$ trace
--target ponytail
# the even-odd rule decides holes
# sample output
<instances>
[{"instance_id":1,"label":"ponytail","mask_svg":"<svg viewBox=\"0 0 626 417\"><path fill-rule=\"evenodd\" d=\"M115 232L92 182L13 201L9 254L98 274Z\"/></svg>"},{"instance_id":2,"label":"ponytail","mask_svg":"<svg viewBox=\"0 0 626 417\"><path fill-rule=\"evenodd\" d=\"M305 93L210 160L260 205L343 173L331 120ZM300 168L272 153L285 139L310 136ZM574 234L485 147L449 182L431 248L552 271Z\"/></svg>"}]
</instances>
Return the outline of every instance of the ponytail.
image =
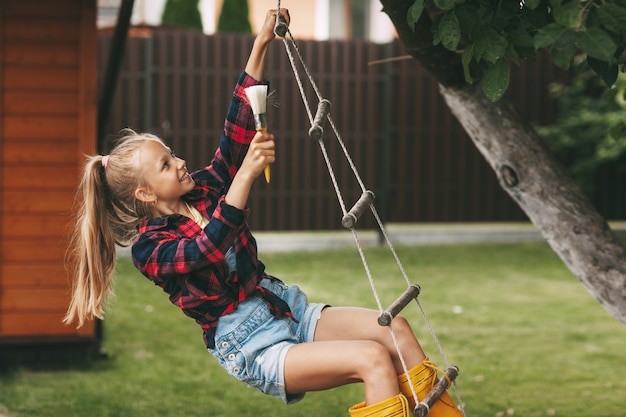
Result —
<instances>
[{"instance_id":1,"label":"ponytail","mask_svg":"<svg viewBox=\"0 0 626 417\"><path fill-rule=\"evenodd\" d=\"M106 181L101 156L94 156L88 158L79 187L77 197L77 213L75 221L74 230L66 258L66 263L74 277L71 301L64 322L69 324L77 319L79 328L84 324L85 320L96 317L102 319L107 302L113 291L112 281L115 267L115 240L111 231L106 224Z\"/></svg>"},{"instance_id":2,"label":"ponytail","mask_svg":"<svg viewBox=\"0 0 626 417\"><path fill-rule=\"evenodd\" d=\"M127 128L118 144L108 156L104 157L99 155L87 157L76 197L77 212L72 235L66 256L66 265L73 279L71 301L64 320L66 324L76 321L80 328L87 320L104 317L104 311L113 292L113 282L116 258L116 245L129 246L136 235L136 227L139 222L150 217L150 206L134 198L134 192L142 183L134 156L137 149L147 140L161 141L157 136L136 133Z\"/></svg>"}]
</instances>

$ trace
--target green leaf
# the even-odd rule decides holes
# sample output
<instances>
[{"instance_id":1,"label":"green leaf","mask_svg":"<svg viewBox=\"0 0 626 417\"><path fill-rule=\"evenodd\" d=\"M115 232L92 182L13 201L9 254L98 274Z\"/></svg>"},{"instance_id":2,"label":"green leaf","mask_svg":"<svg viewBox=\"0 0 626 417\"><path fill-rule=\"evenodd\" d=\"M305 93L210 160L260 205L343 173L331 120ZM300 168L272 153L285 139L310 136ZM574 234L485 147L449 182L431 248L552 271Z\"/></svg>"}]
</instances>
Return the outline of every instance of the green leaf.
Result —
<instances>
[{"instance_id":1,"label":"green leaf","mask_svg":"<svg viewBox=\"0 0 626 417\"><path fill-rule=\"evenodd\" d=\"M517 56L516 61L521 58L527 60L532 59L536 56L532 36L527 31L520 27L511 30L507 35L507 39L509 43L509 47L507 50L507 56L512 59L515 55Z\"/></svg>"},{"instance_id":2,"label":"green leaf","mask_svg":"<svg viewBox=\"0 0 626 417\"><path fill-rule=\"evenodd\" d=\"M587 56L587 61L588 65L592 68L594 72L600 76L604 82L608 87L612 87L615 83L617 79L618 73L618 68L617 64L595 59L594 57Z\"/></svg>"},{"instance_id":3,"label":"green leaf","mask_svg":"<svg viewBox=\"0 0 626 417\"><path fill-rule=\"evenodd\" d=\"M566 69L570 67L575 53L575 31L568 29L555 39L552 44L548 45L546 49L549 51L556 66L561 69Z\"/></svg>"},{"instance_id":4,"label":"green leaf","mask_svg":"<svg viewBox=\"0 0 626 417\"><path fill-rule=\"evenodd\" d=\"M569 68L572 62L574 56L575 50L574 43L572 42L570 43L564 43L563 46L558 48L554 47L549 49L549 51L556 66L561 69L564 70Z\"/></svg>"},{"instance_id":5,"label":"green leaf","mask_svg":"<svg viewBox=\"0 0 626 417\"><path fill-rule=\"evenodd\" d=\"M424 8L425 0L415 0L412 6L408 9L407 16L407 23L414 32L415 25L421 16L423 12Z\"/></svg>"},{"instance_id":6,"label":"green leaf","mask_svg":"<svg viewBox=\"0 0 626 417\"><path fill-rule=\"evenodd\" d=\"M478 12L473 5L465 3L459 5L455 7L454 12L457 17L459 21L459 25L462 33L472 36L478 27L480 22L480 16Z\"/></svg>"},{"instance_id":7,"label":"green leaf","mask_svg":"<svg viewBox=\"0 0 626 417\"><path fill-rule=\"evenodd\" d=\"M620 7L619 5L612 3L605 3L596 9L601 23L606 29L619 34L626 31L626 7Z\"/></svg>"},{"instance_id":8,"label":"green leaf","mask_svg":"<svg viewBox=\"0 0 626 417\"><path fill-rule=\"evenodd\" d=\"M492 63L503 57L505 53L508 41L494 30L490 28L483 28L475 34L476 55L482 57L487 61Z\"/></svg>"},{"instance_id":9,"label":"green leaf","mask_svg":"<svg viewBox=\"0 0 626 417\"><path fill-rule=\"evenodd\" d=\"M542 0L522 0L523 2L523 7L528 8L532 10L536 9L541 3Z\"/></svg>"},{"instance_id":10,"label":"green leaf","mask_svg":"<svg viewBox=\"0 0 626 417\"><path fill-rule=\"evenodd\" d=\"M514 47L512 44L509 44L506 51L505 57L509 59L509 60L517 65L519 65L520 60L520 56L518 52Z\"/></svg>"},{"instance_id":11,"label":"green leaf","mask_svg":"<svg viewBox=\"0 0 626 417\"><path fill-rule=\"evenodd\" d=\"M438 26L433 26L433 32L432 30L433 36L433 45L435 46L441 43L440 35L439 33Z\"/></svg>"},{"instance_id":12,"label":"green leaf","mask_svg":"<svg viewBox=\"0 0 626 417\"><path fill-rule=\"evenodd\" d=\"M522 10L520 16L523 21L524 25L529 33L535 32L549 24L553 22L552 16L550 14L547 5L543 1L538 7L534 9L524 8Z\"/></svg>"},{"instance_id":13,"label":"green leaf","mask_svg":"<svg viewBox=\"0 0 626 417\"><path fill-rule=\"evenodd\" d=\"M474 55L475 46L472 44L463 51L462 56L462 63L464 74L465 81L469 84L473 84L473 79L471 75L469 66L471 62Z\"/></svg>"},{"instance_id":14,"label":"green leaf","mask_svg":"<svg viewBox=\"0 0 626 417\"><path fill-rule=\"evenodd\" d=\"M609 61L614 55L617 49L617 45L611 36L607 32L600 28L589 28L586 30L581 32L577 32L576 36L576 40L581 49L589 56L605 61Z\"/></svg>"},{"instance_id":15,"label":"green leaf","mask_svg":"<svg viewBox=\"0 0 626 417\"><path fill-rule=\"evenodd\" d=\"M582 17L582 13L581 2L577 0L574 0L558 6L553 9L553 16L556 22L561 25L570 28L576 28L580 26L581 21Z\"/></svg>"},{"instance_id":16,"label":"green leaf","mask_svg":"<svg viewBox=\"0 0 626 417\"><path fill-rule=\"evenodd\" d=\"M435 6L443 10L450 10L455 7L456 0L434 0Z\"/></svg>"},{"instance_id":17,"label":"green leaf","mask_svg":"<svg viewBox=\"0 0 626 417\"><path fill-rule=\"evenodd\" d=\"M486 97L490 99L493 102L498 101L506 91L508 88L510 80L510 74L509 65L506 59L500 59L489 66L485 71L482 81L482 89Z\"/></svg>"},{"instance_id":18,"label":"green leaf","mask_svg":"<svg viewBox=\"0 0 626 417\"><path fill-rule=\"evenodd\" d=\"M535 49L540 49L549 47L555 43L561 38L572 32L570 28L565 27L556 23L552 23L545 26L538 31L534 38L534 45Z\"/></svg>"},{"instance_id":19,"label":"green leaf","mask_svg":"<svg viewBox=\"0 0 626 417\"><path fill-rule=\"evenodd\" d=\"M442 45L447 49L452 51L456 51L461 37L461 33L458 19L456 15L452 13L444 16L439 22L439 35Z\"/></svg>"},{"instance_id":20,"label":"green leaf","mask_svg":"<svg viewBox=\"0 0 626 417\"><path fill-rule=\"evenodd\" d=\"M505 31L510 25L519 20L520 8L518 3L514 1L498 1L494 11L493 9L493 16L490 21L490 26L494 29L499 32Z\"/></svg>"},{"instance_id":21,"label":"green leaf","mask_svg":"<svg viewBox=\"0 0 626 417\"><path fill-rule=\"evenodd\" d=\"M522 48L532 48L534 45L532 36L525 30L520 27L518 27L508 32L507 38L515 47Z\"/></svg>"}]
</instances>

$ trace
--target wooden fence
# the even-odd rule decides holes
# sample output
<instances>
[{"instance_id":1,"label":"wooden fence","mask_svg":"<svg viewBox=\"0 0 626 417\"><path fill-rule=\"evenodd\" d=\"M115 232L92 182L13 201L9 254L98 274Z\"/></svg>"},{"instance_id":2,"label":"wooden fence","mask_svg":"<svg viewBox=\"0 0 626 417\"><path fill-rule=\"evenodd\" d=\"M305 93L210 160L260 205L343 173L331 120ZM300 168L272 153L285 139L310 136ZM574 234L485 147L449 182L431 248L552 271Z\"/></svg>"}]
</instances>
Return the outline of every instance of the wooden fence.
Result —
<instances>
[{"instance_id":1,"label":"wooden fence","mask_svg":"<svg viewBox=\"0 0 626 417\"><path fill-rule=\"evenodd\" d=\"M461 222L526 220L526 216L499 186L493 172L450 112L440 96L436 84L414 60L402 60L373 65L371 61L404 55L400 42L380 45L358 40L344 41L299 41L298 46L322 95L332 102L331 116L354 161L366 187L376 194L376 207L385 222ZM190 169L200 168L210 160L216 148L233 87L251 49L252 37L239 35L208 36L183 30L158 28L130 38L109 126L112 137L123 127L159 134L186 160ZM272 167L272 182L257 181L250 199L252 227L258 230L303 230L340 228L341 210L317 143L308 137L309 121L283 43L277 40L271 46L266 67L266 75L275 91L275 105L268 107L269 128L276 135L278 160ZM548 60L540 57L537 62L514 69L510 91L518 101L521 112L536 124L549 123L553 114L553 106L547 91L547 85L561 75ZM330 158L348 208L359 198L361 190L327 124L324 136ZM110 35L102 34L99 41L100 73L108 59ZM370 227L375 224L364 216L359 227ZM316 97L308 85L305 90L310 99ZM309 103L314 112L317 101Z\"/></svg>"}]
</instances>

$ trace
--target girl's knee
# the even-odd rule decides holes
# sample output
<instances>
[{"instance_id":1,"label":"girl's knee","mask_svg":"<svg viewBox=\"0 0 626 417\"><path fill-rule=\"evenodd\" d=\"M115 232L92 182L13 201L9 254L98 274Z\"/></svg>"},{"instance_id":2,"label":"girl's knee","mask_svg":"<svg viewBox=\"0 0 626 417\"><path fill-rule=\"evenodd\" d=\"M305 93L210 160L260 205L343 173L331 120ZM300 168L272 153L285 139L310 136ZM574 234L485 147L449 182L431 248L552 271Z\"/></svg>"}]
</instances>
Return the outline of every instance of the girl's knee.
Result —
<instances>
[{"instance_id":1,"label":"girl's knee","mask_svg":"<svg viewBox=\"0 0 626 417\"><path fill-rule=\"evenodd\" d=\"M398 316L394 318L391 324L394 331L397 335L406 337L407 336L415 337L414 336L412 329L407 319L402 316Z\"/></svg>"},{"instance_id":2,"label":"girl's knee","mask_svg":"<svg viewBox=\"0 0 626 417\"><path fill-rule=\"evenodd\" d=\"M388 350L384 345L376 341L363 341L360 351L359 358L360 366L365 367L370 367L383 368L388 366L392 366L392 360Z\"/></svg>"},{"instance_id":3,"label":"girl's knee","mask_svg":"<svg viewBox=\"0 0 626 417\"><path fill-rule=\"evenodd\" d=\"M418 341L408 320L401 316L397 316L392 322L392 327L395 335L399 343L403 348L408 349L421 349Z\"/></svg>"},{"instance_id":4,"label":"girl's knee","mask_svg":"<svg viewBox=\"0 0 626 417\"><path fill-rule=\"evenodd\" d=\"M392 327L395 333L401 336L415 337L412 328L410 324L406 318L402 316L396 316L392 322Z\"/></svg>"}]
</instances>

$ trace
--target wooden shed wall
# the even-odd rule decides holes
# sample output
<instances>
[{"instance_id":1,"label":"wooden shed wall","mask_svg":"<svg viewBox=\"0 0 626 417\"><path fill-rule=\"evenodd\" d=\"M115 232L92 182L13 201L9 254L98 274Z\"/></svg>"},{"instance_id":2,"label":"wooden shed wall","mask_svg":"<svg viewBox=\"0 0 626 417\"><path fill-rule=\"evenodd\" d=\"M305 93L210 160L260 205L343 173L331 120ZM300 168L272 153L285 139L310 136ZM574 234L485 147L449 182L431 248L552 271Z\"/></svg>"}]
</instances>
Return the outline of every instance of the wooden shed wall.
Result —
<instances>
[{"instance_id":1,"label":"wooden shed wall","mask_svg":"<svg viewBox=\"0 0 626 417\"><path fill-rule=\"evenodd\" d=\"M96 327L92 323L79 330L61 323L69 301L69 281L63 262L75 189L83 156L94 151L96 140L96 0L1 0L0 5L0 279L0 345L9 341L43 338L92 338Z\"/></svg>"}]
</instances>

